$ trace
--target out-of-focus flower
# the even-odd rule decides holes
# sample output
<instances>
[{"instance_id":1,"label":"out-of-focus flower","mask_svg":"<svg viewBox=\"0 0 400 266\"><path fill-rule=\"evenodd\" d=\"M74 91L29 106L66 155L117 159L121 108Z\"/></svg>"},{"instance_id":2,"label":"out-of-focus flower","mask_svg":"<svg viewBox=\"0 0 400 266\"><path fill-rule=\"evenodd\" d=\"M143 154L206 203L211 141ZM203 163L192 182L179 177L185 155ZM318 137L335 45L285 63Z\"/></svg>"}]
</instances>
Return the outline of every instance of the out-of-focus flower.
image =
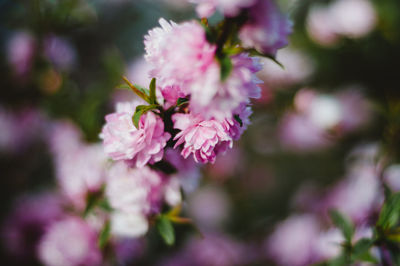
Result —
<instances>
[{"instance_id":1,"label":"out-of-focus flower","mask_svg":"<svg viewBox=\"0 0 400 266\"><path fill-rule=\"evenodd\" d=\"M26 147L33 143L33 141L42 139L43 134L43 130L46 126L47 122L44 116L37 110L28 108L24 110L13 112L4 108L0 106L0 151L4 152L15 153L24 151ZM30 134L25 133L30 131Z\"/></svg>"},{"instance_id":2,"label":"out-of-focus flower","mask_svg":"<svg viewBox=\"0 0 400 266\"><path fill-rule=\"evenodd\" d=\"M228 17L232 17L238 15L242 9L247 8L253 5L257 0L232 0L228 1L224 0L190 0L190 2L197 4L196 11L199 17L203 18L204 17L209 17L217 10L223 14Z\"/></svg>"},{"instance_id":3,"label":"out-of-focus flower","mask_svg":"<svg viewBox=\"0 0 400 266\"><path fill-rule=\"evenodd\" d=\"M130 162L138 167L142 167L148 163L155 163L162 159L166 142L170 138L170 134L164 131L164 124L160 117L150 111L142 115L137 129L133 123L132 117L139 102L125 103L118 103L116 107L116 112L106 116L106 123L103 127L100 137L102 138L105 152L114 160L130 160Z\"/></svg>"},{"instance_id":4,"label":"out-of-focus flower","mask_svg":"<svg viewBox=\"0 0 400 266\"><path fill-rule=\"evenodd\" d=\"M208 168L208 171L214 178L219 180L223 180L232 176L237 173L237 171L242 169L243 168L243 164L242 162L244 158L243 157L239 148L234 147L232 150L228 150L223 156L220 156L216 162Z\"/></svg>"},{"instance_id":5,"label":"out-of-focus flower","mask_svg":"<svg viewBox=\"0 0 400 266\"><path fill-rule=\"evenodd\" d=\"M306 54L294 49L290 48L284 48L277 53L276 59L285 66L284 69L280 66L274 62L269 59L262 59L263 68L258 74L259 78L263 80L266 87L273 90L285 88L292 85L300 83L306 81L309 76L313 73L314 69L314 65L312 60Z\"/></svg>"},{"instance_id":6,"label":"out-of-focus flower","mask_svg":"<svg viewBox=\"0 0 400 266\"><path fill-rule=\"evenodd\" d=\"M54 194L46 192L46 193L35 195L30 195L22 197L16 203L12 213L7 218L2 226L2 238L4 246L13 256L22 261L32 261L36 256L36 249L40 239L43 235L47 226L61 218L63 214L62 209L62 203L60 198Z\"/></svg>"},{"instance_id":7,"label":"out-of-focus flower","mask_svg":"<svg viewBox=\"0 0 400 266\"><path fill-rule=\"evenodd\" d=\"M331 145L331 141L321 129L316 126L305 116L300 114L292 113L287 113L282 119L279 126L279 137L282 144L286 149L302 151L313 150L319 149L327 147Z\"/></svg>"},{"instance_id":8,"label":"out-of-focus flower","mask_svg":"<svg viewBox=\"0 0 400 266\"><path fill-rule=\"evenodd\" d=\"M12 35L8 41L7 48L7 57L8 61L12 68L15 74L19 77L23 77L27 75L32 67L33 59L35 52L36 45L36 41L32 35L28 32L20 31L22 32L17 32Z\"/></svg>"},{"instance_id":9,"label":"out-of-focus flower","mask_svg":"<svg viewBox=\"0 0 400 266\"><path fill-rule=\"evenodd\" d=\"M356 222L362 222L373 212L380 206L382 197L379 181L377 174L377 170L375 166L367 163L356 163L350 170L346 179L339 183L325 199L325 210L335 208L349 217Z\"/></svg>"},{"instance_id":10,"label":"out-of-focus flower","mask_svg":"<svg viewBox=\"0 0 400 266\"><path fill-rule=\"evenodd\" d=\"M274 1L270 0L258 0L258 2L249 9L249 20L240 30L239 37L241 40L244 47L249 48L253 48L262 53L271 55L275 55L278 49L282 48L288 44L288 36L292 30L292 23L285 15L281 13Z\"/></svg>"},{"instance_id":11,"label":"out-of-focus flower","mask_svg":"<svg viewBox=\"0 0 400 266\"><path fill-rule=\"evenodd\" d=\"M114 249L119 265L127 265L132 262L144 255L144 254L146 250L146 241L143 240L145 239L125 238L117 238L119 239L114 239L113 244Z\"/></svg>"},{"instance_id":12,"label":"out-of-focus flower","mask_svg":"<svg viewBox=\"0 0 400 266\"><path fill-rule=\"evenodd\" d=\"M56 173L58 183L64 196L76 207L81 210L85 208L88 193L96 192L100 190L104 182L105 173L107 158L100 144L87 144L82 141L79 131L72 124L64 123L55 124L51 134L50 141L51 148L55 157Z\"/></svg>"},{"instance_id":13,"label":"out-of-focus flower","mask_svg":"<svg viewBox=\"0 0 400 266\"><path fill-rule=\"evenodd\" d=\"M70 42L65 39L55 35L48 35L44 40L44 54L53 65L57 68L64 71L69 71L74 65L76 61L76 54L75 50Z\"/></svg>"},{"instance_id":14,"label":"out-of-focus flower","mask_svg":"<svg viewBox=\"0 0 400 266\"><path fill-rule=\"evenodd\" d=\"M329 146L334 140L367 124L372 116L372 112L369 105L358 86L351 86L341 90L334 94L324 94L308 89L302 89L296 95L294 100L295 106L297 112L290 112L282 119L280 127L280 137L283 144L288 148L296 150L313 150Z\"/></svg>"},{"instance_id":15,"label":"out-of-focus flower","mask_svg":"<svg viewBox=\"0 0 400 266\"><path fill-rule=\"evenodd\" d=\"M278 225L278 226L271 236L267 240L266 245L267 253L281 265L289 265L293 266L308 265L314 262L313 251L314 253L314 244L317 240L320 229L320 226L317 218L309 213L304 215L295 215L290 217L286 220Z\"/></svg>"},{"instance_id":16,"label":"out-of-focus flower","mask_svg":"<svg viewBox=\"0 0 400 266\"><path fill-rule=\"evenodd\" d=\"M130 213L139 213L146 215L158 211L163 197L163 191L162 187L163 183L163 176L159 173L147 167L144 167L140 169L135 168L131 168L123 162L116 162L109 170L107 174L107 181L106 194L110 203L111 207Z\"/></svg>"},{"instance_id":17,"label":"out-of-focus flower","mask_svg":"<svg viewBox=\"0 0 400 266\"><path fill-rule=\"evenodd\" d=\"M326 6L316 5L311 7L307 20L307 29L311 38L318 43L325 46L331 46L338 42L341 36L352 38L360 38L368 34L375 27L377 20L376 14L374 8L369 0L337 0Z\"/></svg>"},{"instance_id":18,"label":"out-of-focus flower","mask_svg":"<svg viewBox=\"0 0 400 266\"><path fill-rule=\"evenodd\" d=\"M243 265L247 259L244 246L231 238L218 234L209 233L205 235L204 239L193 239L187 243L187 245L180 252L173 256L163 260L159 265L164 266L184 266L188 265L199 266L228 266Z\"/></svg>"},{"instance_id":19,"label":"out-of-focus flower","mask_svg":"<svg viewBox=\"0 0 400 266\"><path fill-rule=\"evenodd\" d=\"M115 235L129 237L137 237L145 234L148 229L148 225L147 216L159 212L162 203L165 198L165 178L159 173L147 167L139 168L131 168L126 164L122 162L117 162L109 169L107 178L106 195L110 203L111 207L115 209L111 218L111 230Z\"/></svg>"},{"instance_id":20,"label":"out-of-focus flower","mask_svg":"<svg viewBox=\"0 0 400 266\"><path fill-rule=\"evenodd\" d=\"M102 256L97 244L97 235L85 222L85 221L77 217L68 217L68 218L52 224L48 229L39 246L39 257L44 265L53 266L58 266L101 265Z\"/></svg>"},{"instance_id":21,"label":"out-of-focus flower","mask_svg":"<svg viewBox=\"0 0 400 266\"><path fill-rule=\"evenodd\" d=\"M178 114L173 115L174 128L181 130L175 137L176 143L174 148L176 148L182 144L184 145L181 154L185 158L193 154L194 161L204 163L210 162L214 164L217 154L225 152L227 149L232 147L233 143L232 137L228 133L221 122L214 119L210 120L205 120L200 117L202 116L195 116L188 114Z\"/></svg>"},{"instance_id":22,"label":"out-of-focus flower","mask_svg":"<svg viewBox=\"0 0 400 266\"><path fill-rule=\"evenodd\" d=\"M391 189L396 192L400 191L400 164L395 164L390 166L385 170L384 175L384 180L385 182L390 188Z\"/></svg>"},{"instance_id":23,"label":"out-of-focus flower","mask_svg":"<svg viewBox=\"0 0 400 266\"><path fill-rule=\"evenodd\" d=\"M213 186L206 186L208 187L203 187L191 195L188 200L189 207L188 208L191 217L193 217L196 223L202 228L214 229L220 227L226 221L229 216L231 209L231 204L228 196L225 191Z\"/></svg>"}]
</instances>

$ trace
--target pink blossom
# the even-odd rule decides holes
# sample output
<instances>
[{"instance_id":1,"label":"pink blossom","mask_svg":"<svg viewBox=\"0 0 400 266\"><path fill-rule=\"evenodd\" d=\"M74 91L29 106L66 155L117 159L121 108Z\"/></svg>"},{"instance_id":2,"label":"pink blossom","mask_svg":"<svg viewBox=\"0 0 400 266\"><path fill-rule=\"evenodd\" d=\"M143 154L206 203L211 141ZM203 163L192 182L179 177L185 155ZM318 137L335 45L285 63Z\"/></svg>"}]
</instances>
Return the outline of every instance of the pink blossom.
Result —
<instances>
[{"instance_id":1,"label":"pink blossom","mask_svg":"<svg viewBox=\"0 0 400 266\"><path fill-rule=\"evenodd\" d=\"M232 137L224 126L224 124L214 119L209 120L205 120L199 115L195 116L188 114L182 114L178 113L178 114L173 115L174 128L181 130L173 139L177 141L174 148L176 148L182 144L183 144L183 148L181 155L185 158L192 154L195 161L198 162L205 163L209 162L214 163L217 154L225 152L227 149L232 147L233 143Z\"/></svg>"},{"instance_id":2,"label":"pink blossom","mask_svg":"<svg viewBox=\"0 0 400 266\"><path fill-rule=\"evenodd\" d=\"M150 31L145 38L146 54L145 58L153 65L152 76L157 78L159 87L166 101L175 104L178 98L190 96L190 110L195 113L201 113L203 117L220 119L231 116L234 110L244 103L248 103L250 98L260 98L260 89L257 85L262 82L255 75L261 68L258 59L242 54L231 58L233 68L229 76L225 81L221 81L220 67L215 58L215 46L208 43L203 28L197 22L189 22L181 24L169 23L161 18L160 23L162 28L158 27Z\"/></svg>"},{"instance_id":3,"label":"pink blossom","mask_svg":"<svg viewBox=\"0 0 400 266\"><path fill-rule=\"evenodd\" d=\"M241 106L249 103L249 98L259 98L261 95L261 90L259 86L262 82L255 74L262 68L258 58L252 58L245 54L241 54L231 58L233 66L232 71L227 79L223 83L220 79L220 70L219 66L210 68L203 78L193 81L191 85L191 99L189 108L192 112L200 114L205 118L215 118L221 120L231 116Z\"/></svg>"},{"instance_id":4,"label":"pink blossom","mask_svg":"<svg viewBox=\"0 0 400 266\"><path fill-rule=\"evenodd\" d=\"M239 35L240 38L244 47L249 48L254 48L260 52L266 54L275 55L278 49L282 48L288 44L288 36L292 30L292 23L286 16L281 13L274 1L270 0L258 0L258 2L250 8L249 20L241 29Z\"/></svg>"},{"instance_id":5,"label":"pink blossom","mask_svg":"<svg viewBox=\"0 0 400 266\"><path fill-rule=\"evenodd\" d=\"M75 217L70 217L53 224L49 227L47 232L42 239L39 248L39 257L44 265L53 266L70 266L89 265L93 266L97 265L101 265L101 253L97 245L97 235L82 219Z\"/></svg>"},{"instance_id":6,"label":"pink blossom","mask_svg":"<svg viewBox=\"0 0 400 266\"><path fill-rule=\"evenodd\" d=\"M35 52L36 41L30 33L26 32L17 32L8 40L7 49L7 55L9 64L12 66L13 70L17 76L23 76L27 75L31 68L32 67L33 59Z\"/></svg>"},{"instance_id":7,"label":"pink blossom","mask_svg":"<svg viewBox=\"0 0 400 266\"><path fill-rule=\"evenodd\" d=\"M296 215L290 217L277 226L276 230L273 233L268 239L266 243L267 252L275 261L279 262L279 265L296 266L309 265L314 262L314 243L318 238L320 227L318 220L314 215L306 214L302 215Z\"/></svg>"},{"instance_id":8,"label":"pink blossom","mask_svg":"<svg viewBox=\"0 0 400 266\"><path fill-rule=\"evenodd\" d=\"M148 35L145 36L145 45L146 53L145 58L152 66L151 76L156 77L161 90L166 100L172 103L176 103L177 97L185 97L189 92L186 83L196 79L200 78L210 65L215 65L214 55L216 47L207 42L204 30L200 24L196 22L186 22L181 24L177 24L171 21L169 24L165 19L160 19L161 28L157 27L149 31ZM175 88L171 92L171 86Z\"/></svg>"},{"instance_id":9,"label":"pink blossom","mask_svg":"<svg viewBox=\"0 0 400 266\"><path fill-rule=\"evenodd\" d=\"M131 213L141 213L145 215L158 211L163 198L163 190L164 178L160 173L150 169L147 166L140 169L130 167L126 164L122 162L116 162L109 170L107 174L107 181L106 194L111 206L116 209Z\"/></svg>"},{"instance_id":10,"label":"pink blossom","mask_svg":"<svg viewBox=\"0 0 400 266\"><path fill-rule=\"evenodd\" d=\"M50 145L55 159L56 175L58 183L63 195L77 208L81 210L85 208L86 204L86 200L88 193L99 191L104 182L105 173L107 158L100 144L88 144L83 142L79 130L72 124L62 122L54 125L50 138Z\"/></svg>"},{"instance_id":11,"label":"pink blossom","mask_svg":"<svg viewBox=\"0 0 400 266\"><path fill-rule=\"evenodd\" d=\"M129 160L138 167L142 167L148 163L154 163L161 160L163 156L163 150L171 134L164 132L164 124L161 118L152 112L149 111L141 116L138 128L135 127L132 121L132 117L138 104L137 102L125 103L118 103L116 112L105 116L106 122L99 137L103 139L104 151L114 160Z\"/></svg>"},{"instance_id":12,"label":"pink blossom","mask_svg":"<svg viewBox=\"0 0 400 266\"><path fill-rule=\"evenodd\" d=\"M224 0L191 0L190 2L197 4L196 11L199 17L209 17L217 10L224 14L225 16L232 17L238 15L242 9L247 8L254 4L257 0L232 0L228 1Z\"/></svg>"}]
</instances>

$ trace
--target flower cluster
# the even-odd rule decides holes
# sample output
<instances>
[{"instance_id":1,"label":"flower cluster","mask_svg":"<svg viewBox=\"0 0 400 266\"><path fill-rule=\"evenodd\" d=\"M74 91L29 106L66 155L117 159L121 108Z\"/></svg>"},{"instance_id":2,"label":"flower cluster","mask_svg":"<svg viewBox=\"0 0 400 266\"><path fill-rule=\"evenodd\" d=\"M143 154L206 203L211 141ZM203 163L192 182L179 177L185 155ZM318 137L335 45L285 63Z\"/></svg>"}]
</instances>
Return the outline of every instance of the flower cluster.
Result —
<instances>
[{"instance_id":1,"label":"flower cluster","mask_svg":"<svg viewBox=\"0 0 400 266\"><path fill-rule=\"evenodd\" d=\"M181 202L181 186L185 191L188 183L182 176L198 176L186 168L191 156L195 163L214 163L218 155L225 153L242 134L250 123L251 107L251 99L260 97L261 91L258 85L263 82L255 75L263 68L258 58L251 55L264 55L272 58L277 51L288 43L287 37L291 30L291 22L279 10L273 0L248 0L229 3L222 1L196 1L201 21L189 21L181 23L169 22L164 19L159 20L160 26L150 30L144 38L146 68L148 77L152 79L148 89L133 84L125 78L126 84L140 97L129 102L117 102L115 112L107 115L100 137L103 141L104 152L115 162L107 173L105 194L113 210L111 230L114 234L133 237L143 235L147 231L151 218L160 219L161 206L166 203L173 207ZM225 19L217 25L209 25L207 19L217 8L225 15ZM196 168L194 163L191 168ZM196 183L197 178L191 183Z\"/></svg>"}]
</instances>

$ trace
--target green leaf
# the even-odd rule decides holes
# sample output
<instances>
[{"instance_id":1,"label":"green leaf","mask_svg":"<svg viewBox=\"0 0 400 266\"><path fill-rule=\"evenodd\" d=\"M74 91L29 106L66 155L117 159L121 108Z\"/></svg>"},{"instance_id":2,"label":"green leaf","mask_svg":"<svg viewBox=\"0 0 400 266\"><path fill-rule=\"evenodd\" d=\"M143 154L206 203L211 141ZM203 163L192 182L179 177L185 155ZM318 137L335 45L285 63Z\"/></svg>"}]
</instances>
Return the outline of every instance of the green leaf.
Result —
<instances>
[{"instance_id":1,"label":"green leaf","mask_svg":"<svg viewBox=\"0 0 400 266\"><path fill-rule=\"evenodd\" d=\"M362 238L355 244L352 250L352 260L360 260L365 261L365 260L369 261L371 258L371 257L368 251L372 247L374 242L372 239Z\"/></svg>"},{"instance_id":2,"label":"green leaf","mask_svg":"<svg viewBox=\"0 0 400 266\"><path fill-rule=\"evenodd\" d=\"M389 229L396 225L399 221L400 215L400 193L396 193L396 194L389 195L381 210L381 212L378 220L377 225L383 228L384 229Z\"/></svg>"},{"instance_id":3,"label":"green leaf","mask_svg":"<svg viewBox=\"0 0 400 266\"><path fill-rule=\"evenodd\" d=\"M190 101L186 98L178 98L176 105L178 107L182 106L182 105L187 103Z\"/></svg>"},{"instance_id":4,"label":"green leaf","mask_svg":"<svg viewBox=\"0 0 400 266\"><path fill-rule=\"evenodd\" d=\"M326 264L329 266L348 266L349 264L349 262L346 256L346 255L343 254L333 259Z\"/></svg>"},{"instance_id":5,"label":"green leaf","mask_svg":"<svg viewBox=\"0 0 400 266\"><path fill-rule=\"evenodd\" d=\"M134 84L134 85L138 90L142 92L146 95L149 96L150 94L149 90L137 84Z\"/></svg>"},{"instance_id":6,"label":"green leaf","mask_svg":"<svg viewBox=\"0 0 400 266\"><path fill-rule=\"evenodd\" d=\"M150 90L150 102L151 104L155 104L157 103L156 94L156 80L154 77L151 81L149 86Z\"/></svg>"},{"instance_id":7,"label":"green leaf","mask_svg":"<svg viewBox=\"0 0 400 266\"><path fill-rule=\"evenodd\" d=\"M116 87L117 89L126 90L130 90L132 89L128 86L130 85L125 84L121 84Z\"/></svg>"},{"instance_id":8,"label":"green leaf","mask_svg":"<svg viewBox=\"0 0 400 266\"><path fill-rule=\"evenodd\" d=\"M113 209L106 198L103 198L102 200L98 202L98 206L105 211L109 212L113 211Z\"/></svg>"},{"instance_id":9,"label":"green leaf","mask_svg":"<svg viewBox=\"0 0 400 266\"><path fill-rule=\"evenodd\" d=\"M141 105L137 106L134 114L132 117L132 121L135 127L138 128L139 126L139 122L142 115L148 111L154 109L155 109L159 106L156 104L153 104L149 105Z\"/></svg>"},{"instance_id":10,"label":"green leaf","mask_svg":"<svg viewBox=\"0 0 400 266\"><path fill-rule=\"evenodd\" d=\"M330 216L333 222L342 232L348 244L349 242L350 244L353 235L354 233L354 227L347 217L343 216L342 214L335 210L330 210Z\"/></svg>"},{"instance_id":11,"label":"green leaf","mask_svg":"<svg viewBox=\"0 0 400 266\"><path fill-rule=\"evenodd\" d=\"M107 221L103 227L99 235L98 244L99 247L102 248L106 245L111 235L110 233L111 231L111 226L110 221Z\"/></svg>"},{"instance_id":12,"label":"green leaf","mask_svg":"<svg viewBox=\"0 0 400 266\"><path fill-rule=\"evenodd\" d=\"M284 68L283 64L278 61L275 57L274 55L266 54L261 53L255 49L246 49L245 51L249 53L252 56L258 56L267 58L271 60L281 67L283 70Z\"/></svg>"},{"instance_id":13,"label":"green leaf","mask_svg":"<svg viewBox=\"0 0 400 266\"><path fill-rule=\"evenodd\" d=\"M173 226L170 220L164 215L160 215L157 221L157 228L160 234L167 245L173 245L175 241L175 234Z\"/></svg>"},{"instance_id":14,"label":"green leaf","mask_svg":"<svg viewBox=\"0 0 400 266\"><path fill-rule=\"evenodd\" d=\"M240 127L243 127L243 123L239 115L234 115L234 119L239 123Z\"/></svg>"},{"instance_id":15,"label":"green leaf","mask_svg":"<svg viewBox=\"0 0 400 266\"><path fill-rule=\"evenodd\" d=\"M225 81L229 76L232 70L233 66L230 58L226 56L224 56L218 60L220 64L220 73L221 81Z\"/></svg>"}]
</instances>

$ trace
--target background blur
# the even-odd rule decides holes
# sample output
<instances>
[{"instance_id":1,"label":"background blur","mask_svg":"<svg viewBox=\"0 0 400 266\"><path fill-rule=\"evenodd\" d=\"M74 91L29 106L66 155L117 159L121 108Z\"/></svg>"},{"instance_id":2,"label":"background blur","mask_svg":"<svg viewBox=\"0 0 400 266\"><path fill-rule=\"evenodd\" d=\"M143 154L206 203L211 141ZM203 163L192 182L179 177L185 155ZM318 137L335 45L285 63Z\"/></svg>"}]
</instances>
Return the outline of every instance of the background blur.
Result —
<instances>
[{"instance_id":1,"label":"background blur","mask_svg":"<svg viewBox=\"0 0 400 266\"><path fill-rule=\"evenodd\" d=\"M177 247L167 248L159 239L151 235L139 254L126 263L134 265L191 265L173 263L194 250L203 257L215 258L213 262L205 261L197 265L305 265L311 260L305 249L330 233L326 212L331 207L337 208L362 225L373 216L379 201L379 187L371 167L382 148L391 155L394 163L386 175L393 189L400 188L400 168L395 162L399 160L400 96L399 78L400 62L400 2L396 0L288 0L278 2L294 21L294 33L289 46L278 52L277 59L285 66L284 70L266 58L260 76L264 81L262 98L254 103L253 123L231 152L218 158L215 165L204 167L200 188L188 198L187 215L195 220L202 232L211 236L203 243L190 229L184 227L178 230ZM3 265L40 265L32 250L26 263L11 244L12 240L7 234L7 225L20 198L47 190L57 190L54 166L48 143L48 130L55 121L70 120L79 127L88 142L96 142L106 113L112 111L115 101L132 97L129 93L117 89L123 74L136 83L147 85L146 65L143 59L143 37L149 29L157 25L160 17L180 21L195 18L193 7L184 0L0 0L0 174L0 216L2 235L1 261ZM319 256L323 259L336 251L327 247ZM19 244L26 249L32 248L29 243ZM227 254L219 252L222 245ZM36 236L26 242L37 240Z\"/></svg>"}]
</instances>

